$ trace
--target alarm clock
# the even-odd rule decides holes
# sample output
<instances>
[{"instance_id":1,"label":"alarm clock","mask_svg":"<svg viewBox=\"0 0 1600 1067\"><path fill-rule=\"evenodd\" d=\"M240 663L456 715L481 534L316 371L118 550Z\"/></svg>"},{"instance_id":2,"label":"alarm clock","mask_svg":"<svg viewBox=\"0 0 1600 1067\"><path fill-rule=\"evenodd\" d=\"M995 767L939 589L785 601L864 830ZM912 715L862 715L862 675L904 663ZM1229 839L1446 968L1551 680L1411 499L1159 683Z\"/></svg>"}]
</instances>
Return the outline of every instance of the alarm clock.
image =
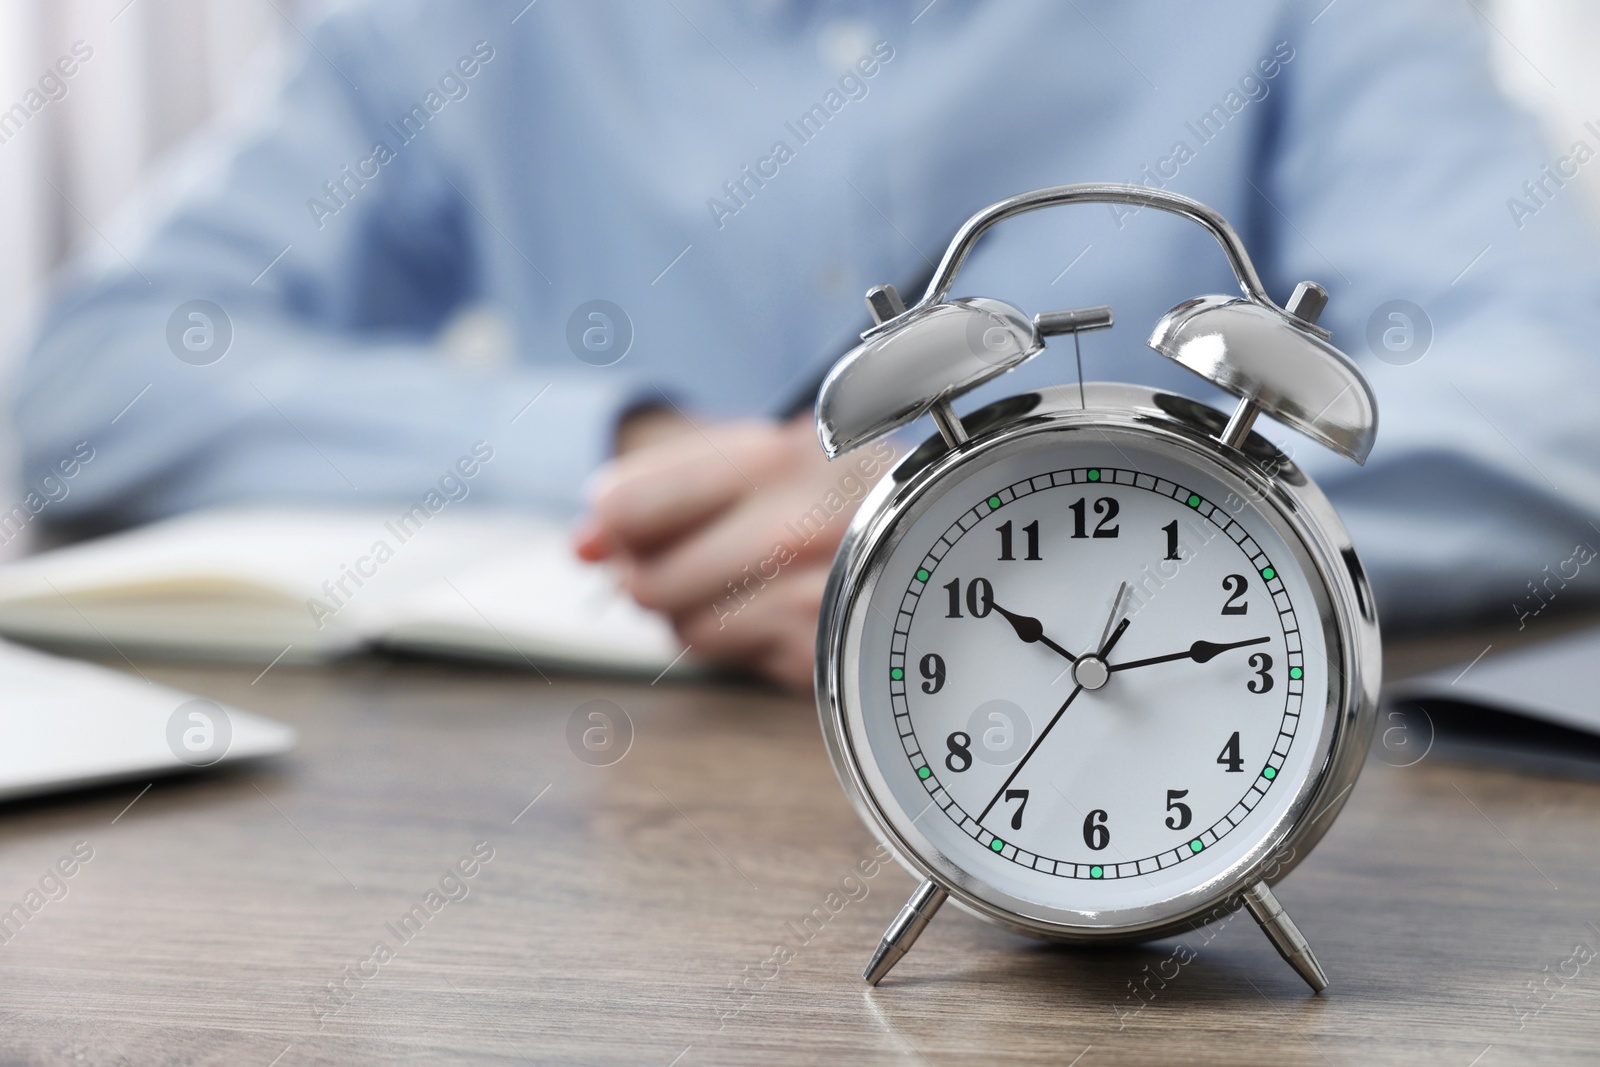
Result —
<instances>
[{"instance_id":1,"label":"alarm clock","mask_svg":"<svg viewBox=\"0 0 1600 1067\"><path fill-rule=\"evenodd\" d=\"M1316 323L1328 294L1305 281L1283 307L1268 297L1239 237L1218 213L1182 195L1139 186L1087 183L1036 190L987 207L960 227L922 297L908 309L890 285L867 293L875 324L824 378L815 407L820 442L831 458L929 414L938 430L876 486L850 524L830 573L819 622L815 683L823 732L839 780L862 819L921 884L883 937L862 978L875 986L898 962L947 898L974 915L1025 934L1080 943L1155 939L1192 929L1243 906L1314 991L1327 987L1325 972L1269 888L1304 858L1336 817L1359 773L1372 734L1382 658L1371 588L1341 520L1305 472L1251 427L1264 414L1359 464L1369 455L1378 423L1374 395L1360 371ZM1133 384L1083 383L1054 387L1010 397L958 417L950 400L1043 352L1047 340L1112 325L1109 307L1027 313L998 299L947 296L966 254L994 223L1047 206L1106 202L1172 212L1205 228L1223 248L1243 294L1187 299L1157 321L1148 346L1239 398L1229 414L1183 396Z\"/></svg>"}]
</instances>

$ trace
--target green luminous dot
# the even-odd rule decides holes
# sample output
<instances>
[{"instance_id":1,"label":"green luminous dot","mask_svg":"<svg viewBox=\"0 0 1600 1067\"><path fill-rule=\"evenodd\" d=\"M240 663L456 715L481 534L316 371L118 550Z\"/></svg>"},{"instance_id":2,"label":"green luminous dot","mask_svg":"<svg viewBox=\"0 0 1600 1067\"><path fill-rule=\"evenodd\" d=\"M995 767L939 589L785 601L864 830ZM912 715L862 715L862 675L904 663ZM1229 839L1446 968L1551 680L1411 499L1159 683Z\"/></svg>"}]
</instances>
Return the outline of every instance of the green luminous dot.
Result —
<instances>
[{"instance_id":1,"label":"green luminous dot","mask_svg":"<svg viewBox=\"0 0 1600 1067\"><path fill-rule=\"evenodd\" d=\"M1089 469L1087 476L1088 480L1092 482L1098 482L1101 477L1101 472L1097 469Z\"/></svg>"},{"instance_id":2,"label":"green luminous dot","mask_svg":"<svg viewBox=\"0 0 1600 1067\"><path fill-rule=\"evenodd\" d=\"M1198 507L1202 499L1198 495L1190 494L1187 499L1188 506L1193 507Z\"/></svg>"},{"instance_id":3,"label":"green luminous dot","mask_svg":"<svg viewBox=\"0 0 1600 1067\"><path fill-rule=\"evenodd\" d=\"M1190 842L1189 845L1193 853L1198 853L1202 851L1204 847L1203 843L1197 839Z\"/></svg>"},{"instance_id":4,"label":"green luminous dot","mask_svg":"<svg viewBox=\"0 0 1600 1067\"><path fill-rule=\"evenodd\" d=\"M891 678L897 681L902 680L904 676L904 671L900 668L893 668L891 671Z\"/></svg>"},{"instance_id":5,"label":"green luminous dot","mask_svg":"<svg viewBox=\"0 0 1600 1067\"><path fill-rule=\"evenodd\" d=\"M1297 667L1292 667L1289 672L1291 679L1298 680L1303 677L1303 672L1301 668Z\"/></svg>"},{"instance_id":6,"label":"green luminous dot","mask_svg":"<svg viewBox=\"0 0 1600 1067\"><path fill-rule=\"evenodd\" d=\"M1274 780L1278 772L1275 768L1268 766L1262 772L1262 776L1269 780Z\"/></svg>"},{"instance_id":7,"label":"green luminous dot","mask_svg":"<svg viewBox=\"0 0 1600 1067\"><path fill-rule=\"evenodd\" d=\"M930 576L929 572L925 569L919 569L916 573L916 579L920 582L927 582Z\"/></svg>"},{"instance_id":8,"label":"green luminous dot","mask_svg":"<svg viewBox=\"0 0 1600 1067\"><path fill-rule=\"evenodd\" d=\"M1099 866L1094 866L1090 868L1090 877L1097 879L1103 877L1103 869Z\"/></svg>"},{"instance_id":9,"label":"green luminous dot","mask_svg":"<svg viewBox=\"0 0 1600 1067\"><path fill-rule=\"evenodd\" d=\"M1005 842L998 838L996 838L991 841L990 846L992 850L998 853L1002 851L1005 846Z\"/></svg>"},{"instance_id":10,"label":"green luminous dot","mask_svg":"<svg viewBox=\"0 0 1600 1067\"><path fill-rule=\"evenodd\" d=\"M924 766L917 769L917 773L920 779L927 780L932 774L930 767Z\"/></svg>"},{"instance_id":11,"label":"green luminous dot","mask_svg":"<svg viewBox=\"0 0 1600 1067\"><path fill-rule=\"evenodd\" d=\"M1276 577L1276 573L1274 567L1268 566L1261 571L1262 577L1267 580L1271 580Z\"/></svg>"},{"instance_id":12,"label":"green luminous dot","mask_svg":"<svg viewBox=\"0 0 1600 1067\"><path fill-rule=\"evenodd\" d=\"M988 504L991 509L998 509L1001 505L1001 500L998 496L989 497Z\"/></svg>"}]
</instances>

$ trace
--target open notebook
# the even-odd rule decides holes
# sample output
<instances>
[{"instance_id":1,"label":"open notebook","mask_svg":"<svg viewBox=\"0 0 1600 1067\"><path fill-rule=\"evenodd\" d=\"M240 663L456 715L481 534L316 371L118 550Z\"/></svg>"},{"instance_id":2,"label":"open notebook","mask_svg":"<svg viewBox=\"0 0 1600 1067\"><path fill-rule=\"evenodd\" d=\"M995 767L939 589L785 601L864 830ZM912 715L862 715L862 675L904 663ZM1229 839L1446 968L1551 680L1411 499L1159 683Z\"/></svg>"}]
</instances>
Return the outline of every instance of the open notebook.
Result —
<instances>
[{"instance_id":1,"label":"open notebook","mask_svg":"<svg viewBox=\"0 0 1600 1067\"><path fill-rule=\"evenodd\" d=\"M576 560L562 525L534 517L463 511L402 523L389 512L243 508L195 513L0 566L0 634L51 646L139 655L246 662L318 662L370 646L503 660L533 666L657 673L683 652L665 620L638 607L617 589L608 569Z\"/></svg>"}]
</instances>

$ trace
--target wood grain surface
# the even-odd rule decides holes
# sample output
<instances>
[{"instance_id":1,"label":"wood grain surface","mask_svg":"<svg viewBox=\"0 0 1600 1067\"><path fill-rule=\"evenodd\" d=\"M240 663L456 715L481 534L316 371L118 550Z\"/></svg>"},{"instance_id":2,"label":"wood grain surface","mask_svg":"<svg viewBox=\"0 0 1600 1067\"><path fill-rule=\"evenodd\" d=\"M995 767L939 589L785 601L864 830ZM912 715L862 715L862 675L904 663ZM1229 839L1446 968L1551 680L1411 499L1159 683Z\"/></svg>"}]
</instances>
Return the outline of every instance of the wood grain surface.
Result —
<instances>
[{"instance_id":1,"label":"wood grain surface","mask_svg":"<svg viewBox=\"0 0 1600 1067\"><path fill-rule=\"evenodd\" d=\"M1401 768L1376 748L1341 820L1277 893L1319 954L1333 988L1312 997L1245 914L1179 940L1092 952L1034 943L946 907L900 967L875 991L862 987L858 971L914 884L901 869L875 864L875 843L849 809L830 771L811 704L743 687L630 684L421 663L364 661L329 670L254 670L141 665L147 676L294 723L303 733L298 751L269 765L123 786L0 808L0 907L19 900L82 841L93 854L0 950L0 1060L6 1063L120 1064L553 1063L675 1065L813 1063L1160 1064L1181 1063L1494 1065L1600 1061L1600 928L1600 785L1427 759ZM568 744L568 718L589 700L612 701L632 719L632 746L609 767L581 763ZM1400 668L1473 655L1482 643L1459 640L1400 651Z\"/></svg>"}]
</instances>

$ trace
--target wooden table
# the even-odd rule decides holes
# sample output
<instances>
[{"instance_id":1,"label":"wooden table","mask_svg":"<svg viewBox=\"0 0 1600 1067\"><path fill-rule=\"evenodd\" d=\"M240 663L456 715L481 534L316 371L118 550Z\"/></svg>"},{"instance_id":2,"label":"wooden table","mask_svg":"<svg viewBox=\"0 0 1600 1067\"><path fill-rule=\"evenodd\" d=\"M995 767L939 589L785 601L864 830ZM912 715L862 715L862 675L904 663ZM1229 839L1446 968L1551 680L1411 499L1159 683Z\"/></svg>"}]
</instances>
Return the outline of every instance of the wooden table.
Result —
<instances>
[{"instance_id":1,"label":"wooden table","mask_svg":"<svg viewBox=\"0 0 1600 1067\"><path fill-rule=\"evenodd\" d=\"M292 722L304 733L297 753L268 766L100 790L0 809L0 902L17 900L80 841L94 850L54 900L0 950L0 1062L97 1064L470 1062L694 1065L788 1063L1244 1063L1492 1065L1600 1060L1600 928L1600 785L1427 760L1401 769L1374 756L1335 829L1277 893L1316 948L1334 986L1312 997L1245 914L1185 939L1195 956L1179 967L1176 942L1089 952L1030 943L947 907L888 981L872 992L856 976L914 882L897 867L846 880L875 847L834 783L810 703L734 687L626 684L420 663L365 661L326 671L231 669L143 665L147 675ZM624 707L636 728L629 752L610 767L580 763L566 741L570 713L590 699ZM1401 668L1475 652L1482 643L1461 640L1403 654ZM472 877L445 876L463 858Z\"/></svg>"}]
</instances>

